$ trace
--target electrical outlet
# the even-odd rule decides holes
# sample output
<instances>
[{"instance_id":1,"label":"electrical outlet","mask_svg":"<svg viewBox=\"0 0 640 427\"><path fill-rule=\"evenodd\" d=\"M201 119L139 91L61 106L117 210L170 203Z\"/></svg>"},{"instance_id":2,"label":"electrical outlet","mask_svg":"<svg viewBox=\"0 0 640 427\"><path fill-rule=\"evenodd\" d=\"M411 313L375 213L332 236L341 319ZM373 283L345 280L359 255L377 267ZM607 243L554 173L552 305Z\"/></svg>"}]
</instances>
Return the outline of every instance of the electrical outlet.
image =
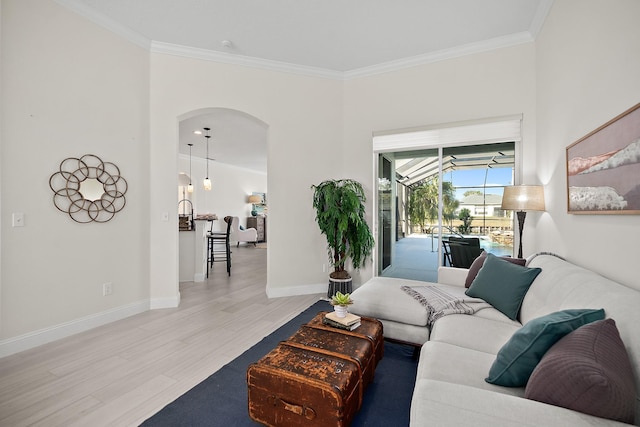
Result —
<instances>
[{"instance_id":1,"label":"electrical outlet","mask_svg":"<svg viewBox=\"0 0 640 427\"><path fill-rule=\"evenodd\" d=\"M108 282L103 284L103 296L107 296L112 294L113 290L113 286L111 282Z\"/></svg>"},{"instance_id":2,"label":"electrical outlet","mask_svg":"<svg viewBox=\"0 0 640 427\"><path fill-rule=\"evenodd\" d=\"M12 216L12 226L15 227L23 227L24 225L24 214L22 213L13 213Z\"/></svg>"}]
</instances>

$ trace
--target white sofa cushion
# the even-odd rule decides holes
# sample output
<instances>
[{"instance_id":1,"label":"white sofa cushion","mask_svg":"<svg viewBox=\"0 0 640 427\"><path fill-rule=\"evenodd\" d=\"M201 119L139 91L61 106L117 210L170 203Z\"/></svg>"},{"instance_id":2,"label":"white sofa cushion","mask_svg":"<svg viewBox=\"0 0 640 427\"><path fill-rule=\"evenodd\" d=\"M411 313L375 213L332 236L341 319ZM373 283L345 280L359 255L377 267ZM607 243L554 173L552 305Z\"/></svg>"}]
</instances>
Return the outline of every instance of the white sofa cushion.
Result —
<instances>
[{"instance_id":1,"label":"white sofa cushion","mask_svg":"<svg viewBox=\"0 0 640 427\"><path fill-rule=\"evenodd\" d=\"M461 314L450 315L440 318L433 326L430 337L431 341L443 342L495 355L521 326L518 322L512 321L495 309L484 309L472 316ZM508 321L497 321L477 316L484 311L494 311Z\"/></svg>"},{"instance_id":2,"label":"white sofa cushion","mask_svg":"<svg viewBox=\"0 0 640 427\"><path fill-rule=\"evenodd\" d=\"M383 319L379 319L383 325L383 334L386 339L391 339L413 345L420 346L430 339L430 329L425 326L417 326Z\"/></svg>"},{"instance_id":3,"label":"white sofa cushion","mask_svg":"<svg viewBox=\"0 0 640 427\"><path fill-rule=\"evenodd\" d=\"M444 267L440 266L438 270L438 283L443 284L459 286L464 288L466 278L467 278L469 271L468 269L453 267Z\"/></svg>"},{"instance_id":4,"label":"white sofa cushion","mask_svg":"<svg viewBox=\"0 0 640 427\"><path fill-rule=\"evenodd\" d=\"M438 426L511 427L515 426L548 427L585 426L627 426L629 425L605 419L515 396L455 383L422 378L416 381L411 407L410 427Z\"/></svg>"},{"instance_id":5,"label":"white sofa cushion","mask_svg":"<svg viewBox=\"0 0 640 427\"><path fill-rule=\"evenodd\" d=\"M354 303L350 306L349 311L359 315L394 321L411 325L426 326L428 314L425 308L415 299L400 289L401 286L422 286L430 283L405 279L381 277L372 278L353 292L351 296Z\"/></svg>"},{"instance_id":6,"label":"white sofa cushion","mask_svg":"<svg viewBox=\"0 0 640 427\"><path fill-rule=\"evenodd\" d=\"M485 389L500 393L506 393L523 397L525 392L525 387L510 388L493 385L483 381L496 355L441 342L427 341L422 348L416 378L421 379L431 379L459 384L467 385L472 387Z\"/></svg>"}]
</instances>

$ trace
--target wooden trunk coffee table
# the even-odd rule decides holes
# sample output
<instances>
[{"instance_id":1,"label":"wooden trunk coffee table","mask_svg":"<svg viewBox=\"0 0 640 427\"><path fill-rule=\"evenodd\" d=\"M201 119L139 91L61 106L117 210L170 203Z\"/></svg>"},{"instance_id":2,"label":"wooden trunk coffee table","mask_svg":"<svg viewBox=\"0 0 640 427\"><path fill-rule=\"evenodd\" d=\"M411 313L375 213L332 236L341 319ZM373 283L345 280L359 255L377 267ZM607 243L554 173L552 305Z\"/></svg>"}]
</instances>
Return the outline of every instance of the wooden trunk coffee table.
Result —
<instances>
[{"instance_id":1,"label":"wooden trunk coffee table","mask_svg":"<svg viewBox=\"0 0 640 427\"><path fill-rule=\"evenodd\" d=\"M249 366L247 373L249 413L252 419L268 426L348 426L361 405L365 387L373 380L375 369L384 352L383 329L380 321L362 317L360 326L351 332L323 324L322 320L326 312L321 312L289 338L257 362Z\"/></svg>"}]
</instances>

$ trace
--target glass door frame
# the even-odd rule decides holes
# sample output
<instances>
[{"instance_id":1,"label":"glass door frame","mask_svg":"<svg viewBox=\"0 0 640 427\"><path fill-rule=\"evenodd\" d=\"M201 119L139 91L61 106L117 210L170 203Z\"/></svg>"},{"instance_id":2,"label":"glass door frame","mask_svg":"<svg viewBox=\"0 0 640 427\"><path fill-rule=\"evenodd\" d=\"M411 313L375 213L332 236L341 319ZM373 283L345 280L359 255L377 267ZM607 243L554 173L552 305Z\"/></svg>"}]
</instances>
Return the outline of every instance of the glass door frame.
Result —
<instances>
[{"instance_id":1,"label":"glass door frame","mask_svg":"<svg viewBox=\"0 0 640 427\"><path fill-rule=\"evenodd\" d=\"M395 245L393 244L396 240L397 227L395 226L397 219L396 210L397 212L397 184L395 174L395 159L387 157L389 152L376 152L374 155L374 168L376 175L374 183L375 195L373 202L374 210L374 226L377 249L377 259L375 259L375 269L376 275L380 275L389 268L392 267L395 254ZM442 189L442 181L443 169L442 165L443 151L443 147L438 147L438 242L442 241L443 200ZM386 209L380 202L381 184L381 179L388 178L381 176L383 169L381 162L382 159L390 162L391 168L390 191L389 198L390 208ZM384 211L389 211L390 215L389 220L391 224L388 239L383 235L385 227L381 218ZM385 242L390 243L389 254L391 262L388 266L383 266L385 246ZM438 266L441 266L443 257L441 243L438 246Z\"/></svg>"},{"instance_id":2,"label":"glass door frame","mask_svg":"<svg viewBox=\"0 0 640 427\"><path fill-rule=\"evenodd\" d=\"M380 226L376 227L376 236L378 261L376 270L379 275L392 266L392 261L395 254L395 246L393 243L396 239L397 229L393 226L396 222L396 203L395 198L396 194L395 165L395 160L382 153L377 154L377 176L375 198L377 209L375 209L377 221ZM389 170L387 174L385 161L388 165ZM388 199L384 202L380 201L382 197ZM386 265L387 257L389 263ZM388 230L387 234L384 233Z\"/></svg>"}]
</instances>

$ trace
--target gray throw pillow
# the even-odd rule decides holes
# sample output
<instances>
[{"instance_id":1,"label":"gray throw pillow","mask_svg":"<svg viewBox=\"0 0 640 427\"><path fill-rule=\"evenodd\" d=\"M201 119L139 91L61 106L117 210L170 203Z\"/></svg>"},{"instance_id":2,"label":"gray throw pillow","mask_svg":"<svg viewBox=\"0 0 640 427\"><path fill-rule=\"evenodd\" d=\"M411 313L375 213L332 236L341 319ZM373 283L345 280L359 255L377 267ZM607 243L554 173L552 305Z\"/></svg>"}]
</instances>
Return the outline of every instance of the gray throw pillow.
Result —
<instances>
[{"instance_id":1,"label":"gray throw pillow","mask_svg":"<svg viewBox=\"0 0 640 427\"><path fill-rule=\"evenodd\" d=\"M470 286L465 292L467 296L483 299L512 320L516 320L524 297L534 279L541 272L541 268L530 268L513 264L505 261L488 252L485 262Z\"/></svg>"},{"instance_id":2,"label":"gray throw pillow","mask_svg":"<svg viewBox=\"0 0 640 427\"><path fill-rule=\"evenodd\" d=\"M606 319L585 325L565 336L549 349L533 372L525 389L525 397L530 399L574 410L599 417L611 419L631 424L635 421L635 404L636 388L633 369L623 342L613 319Z\"/></svg>"},{"instance_id":3,"label":"gray throw pillow","mask_svg":"<svg viewBox=\"0 0 640 427\"><path fill-rule=\"evenodd\" d=\"M595 321L604 319L605 314L603 309L571 309L552 313L529 321L512 336L499 351L486 379L487 383L511 387L522 387L526 385L531 374L544 355L556 342L569 333L584 325Z\"/></svg>"}]
</instances>

